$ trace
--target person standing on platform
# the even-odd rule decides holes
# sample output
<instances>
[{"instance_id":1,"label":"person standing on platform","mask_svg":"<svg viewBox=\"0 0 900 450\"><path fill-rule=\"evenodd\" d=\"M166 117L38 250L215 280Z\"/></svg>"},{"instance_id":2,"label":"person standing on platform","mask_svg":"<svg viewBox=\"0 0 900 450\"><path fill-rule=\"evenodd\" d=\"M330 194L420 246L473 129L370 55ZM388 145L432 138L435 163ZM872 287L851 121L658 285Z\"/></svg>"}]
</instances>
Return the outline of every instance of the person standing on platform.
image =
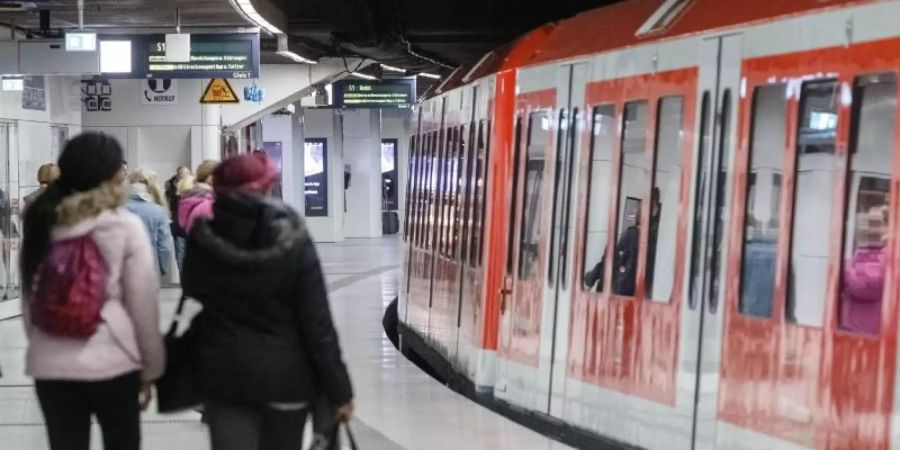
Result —
<instances>
[{"instance_id":1,"label":"person standing on platform","mask_svg":"<svg viewBox=\"0 0 900 450\"><path fill-rule=\"evenodd\" d=\"M170 226L170 220L164 204L158 203L165 201L158 188L147 172L138 170L131 173L128 179L130 186L130 196L126 206L128 210L140 217L146 227L150 237L152 247L155 251L160 276L165 276L168 272L171 254L170 249L173 244Z\"/></svg>"},{"instance_id":2,"label":"person standing on platform","mask_svg":"<svg viewBox=\"0 0 900 450\"><path fill-rule=\"evenodd\" d=\"M42 164L37 173L37 180L39 184L39 189L26 196L23 200L23 212L31 204L45 191L48 186L59 178L60 174L58 166L54 163Z\"/></svg>"},{"instance_id":3,"label":"person standing on platform","mask_svg":"<svg viewBox=\"0 0 900 450\"><path fill-rule=\"evenodd\" d=\"M176 262L179 272L182 270L182 266L187 236L185 230L181 228L178 222L178 213L180 198L181 198L178 187L181 181L191 176L190 169L184 166L177 167L176 174L165 183L165 193L171 219L171 227L170 231L173 237L174 247Z\"/></svg>"},{"instance_id":4,"label":"person standing on platform","mask_svg":"<svg viewBox=\"0 0 900 450\"><path fill-rule=\"evenodd\" d=\"M325 397L334 407L336 421L346 421L351 417L353 392L331 316L324 277L314 245L299 215L283 202L269 196L278 179L277 171L263 155L240 155L223 162L215 171L215 198L213 219L199 219L189 235L182 283L185 295L200 302L204 309L195 320L196 336L192 350L196 384L205 406L213 450L276 449L299 449L302 445L304 424L318 398Z\"/></svg>"},{"instance_id":5,"label":"person standing on platform","mask_svg":"<svg viewBox=\"0 0 900 450\"><path fill-rule=\"evenodd\" d=\"M154 270L156 264L145 228L140 219L123 207L126 197L122 187L123 151L116 139L99 133L86 133L72 139L66 146L58 161L62 176L34 201L25 214L23 247L20 264L24 282L23 312L27 338L26 373L36 379L35 387L46 425L51 450L86 450L90 448L91 418L96 415L106 450L138 450L140 446L140 410L150 404L152 382L160 376L164 367L164 349L158 318L159 279Z\"/></svg>"},{"instance_id":6,"label":"person standing on platform","mask_svg":"<svg viewBox=\"0 0 900 450\"><path fill-rule=\"evenodd\" d=\"M194 182L194 186L191 190L184 192L179 203L178 214L178 223L188 234L197 218L208 218L212 215L214 198L213 189L214 178L213 173L219 163L211 160L206 160L198 166Z\"/></svg>"}]
</instances>

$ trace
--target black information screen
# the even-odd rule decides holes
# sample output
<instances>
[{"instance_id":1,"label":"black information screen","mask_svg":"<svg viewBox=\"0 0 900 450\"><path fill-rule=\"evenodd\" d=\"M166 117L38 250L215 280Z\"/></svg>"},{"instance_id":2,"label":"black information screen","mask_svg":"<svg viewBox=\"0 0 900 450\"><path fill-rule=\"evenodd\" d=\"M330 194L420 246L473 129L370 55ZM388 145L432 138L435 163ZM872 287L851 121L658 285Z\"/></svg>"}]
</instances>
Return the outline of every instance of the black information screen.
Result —
<instances>
[{"instance_id":1,"label":"black information screen","mask_svg":"<svg viewBox=\"0 0 900 450\"><path fill-rule=\"evenodd\" d=\"M324 217L328 216L327 143L326 139L309 138L304 141L304 167L305 217Z\"/></svg>"},{"instance_id":2,"label":"black information screen","mask_svg":"<svg viewBox=\"0 0 900 450\"><path fill-rule=\"evenodd\" d=\"M414 104L416 99L416 86L415 79L408 78L400 79L374 80L352 79L346 79L335 82L333 88L334 106L339 107L366 108L407 108Z\"/></svg>"},{"instance_id":3,"label":"black information screen","mask_svg":"<svg viewBox=\"0 0 900 450\"><path fill-rule=\"evenodd\" d=\"M166 47L166 38L164 34L141 35L102 35L99 40L130 40L132 51L132 69L130 73L103 74L105 78L120 78L205 79L214 78L237 79L248 79L259 78L260 54L260 39L258 33L230 33L226 34L191 34L191 56L189 62L168 62L165 57Z\"/></svg>"}]
</instances>

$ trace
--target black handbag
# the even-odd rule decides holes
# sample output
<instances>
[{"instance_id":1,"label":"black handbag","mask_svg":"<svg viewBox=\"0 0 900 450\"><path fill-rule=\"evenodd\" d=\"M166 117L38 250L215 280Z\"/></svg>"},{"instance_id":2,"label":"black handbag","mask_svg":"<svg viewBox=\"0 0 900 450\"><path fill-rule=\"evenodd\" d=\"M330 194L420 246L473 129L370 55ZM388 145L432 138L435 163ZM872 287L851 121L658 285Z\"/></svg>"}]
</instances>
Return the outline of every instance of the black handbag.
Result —
<instances>
[{"instance_id":1,"label":"black handbag","mask_svg":"<svg viewBox=\"0 0 900 450\"><path fill-rule=\"evenodd\" d=\"M309 450L327 450L340 449L339 440L341 429L344 429L349 446L351 450L357 450L359 449L351 429L349 423L345 422L338 422L333 427L326 439L318 440L314 441Z\"/></svg>"},{"instance_id":2,"label":"black handbag","mask_svg":"<svg viewBox=\"0 0 900 450\"><path fill-rule=\"evenodd\" d=\"M156 382L158 409L159 413L174 413L198 407L202 402L196 388L195 384L192 361L192 348L196 333L196 327L189 325L186 331L179 336L177 332L179 323L183 320L190 320L181 316L187 298L182 295L171 325L164 339L164 343L167 354L165 372Z\"/></svg>"}]
</instances>

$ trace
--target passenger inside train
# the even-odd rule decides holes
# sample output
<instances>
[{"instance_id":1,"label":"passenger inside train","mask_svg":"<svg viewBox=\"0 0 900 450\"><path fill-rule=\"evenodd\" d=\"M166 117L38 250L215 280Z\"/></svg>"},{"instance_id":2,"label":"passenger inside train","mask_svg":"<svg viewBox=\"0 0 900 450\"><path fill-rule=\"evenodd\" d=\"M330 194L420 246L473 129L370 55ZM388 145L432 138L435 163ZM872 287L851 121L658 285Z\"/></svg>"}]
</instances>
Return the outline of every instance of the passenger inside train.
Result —
<instances>
[{"instance_id":1,"label":"passenger inside train","mask_svg":"<svg viewBox=\"0 0 900 450\"><path fill-rule=\"evenodd\" d=\"M634 217L634 224L627 227L621 234L615 248L614 270L612 279L614 291L617 295L630 296L635 295L637 266L640 244L640 236L641 216L639 210ZM649 232L646 271L646 284L648 292L652 292L652 286L655 264L660 214L662 207L659 188L654 187L651 192L651 220ZM598 292L603 291L603 277L606 255L583 277L586 288L594 288Z\"/></svg>"}]
</instances>

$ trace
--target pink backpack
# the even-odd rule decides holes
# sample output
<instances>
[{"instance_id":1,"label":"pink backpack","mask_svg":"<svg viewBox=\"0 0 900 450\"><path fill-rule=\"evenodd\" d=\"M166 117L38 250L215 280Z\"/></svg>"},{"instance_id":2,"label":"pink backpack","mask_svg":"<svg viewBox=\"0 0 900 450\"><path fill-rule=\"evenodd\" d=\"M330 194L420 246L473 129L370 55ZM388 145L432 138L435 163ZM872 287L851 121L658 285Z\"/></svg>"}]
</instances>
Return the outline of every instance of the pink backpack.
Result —
<instances>
[{"instance_id":1,"label":"pink backpack","mask_svg":"<svg viewBox=\"0 0 900 450\"><path fill-rule=\"evenodd\" d=\"M100 249L91 235L88 235L52 243L50 250L37 271L34 281L35 288L29 305L32 323L48 334L64 337L86 339L95 333L102 319L100 314L105 301L108 270Z\"/></svg>"}]
</instances>

